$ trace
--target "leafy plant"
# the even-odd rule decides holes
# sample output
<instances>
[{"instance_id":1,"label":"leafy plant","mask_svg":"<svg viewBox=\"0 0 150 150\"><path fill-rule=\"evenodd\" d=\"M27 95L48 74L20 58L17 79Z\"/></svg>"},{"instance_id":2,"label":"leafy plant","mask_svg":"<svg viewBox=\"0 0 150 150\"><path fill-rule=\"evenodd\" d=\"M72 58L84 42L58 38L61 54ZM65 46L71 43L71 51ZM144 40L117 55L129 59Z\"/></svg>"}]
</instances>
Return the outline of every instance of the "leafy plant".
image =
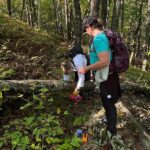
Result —
<instances>
[{"instance_id":1,"label":"leafy plant","mask_svg":"<svg viewBox=\"0 0 150 150\"><path fill-rule=\"evenodd\" d=\"M98 146L102 148L106 145L110 145L108 146L110 147L114 150L126 150L125 144L123 142L123 140L122 140L120 135L119 134L117 135L112 136L112 134L108 131L107 131L105 126L99 122L96 122L94 129L94 136L95 134L94 139L95 139Z\"/></svg>"},{"instance_id":2,"label":"leafy plant","mask_svg":"<svg viewBox=\"0 0 150 150\"><path fill-rule=\"evenodd\" d=\"M3 69L3 73L2 71L0 75L0 80L5 79L7 79L11 77L11 76L16 74L15 70L11 69L5 69L4 71Z\"/></svg>"},{"instance_id":3,"label":"leafy plant","mask_svg":"<svg viewBox=\"0 0 150 150\"><path fill-rule=\"evenodd\" d=\"M65 143L61 145L56 149L58 150L73 150L75 148L79 148L82 142L81 139L80 139L75 136L71 139L67 138L65 139Z\"/></svg>"},{"instance_id":4,"label":"leafy plant","mask_svg":"<svg viewBox=\"0 0 150 150\"><path fill-rule=\"evenodd\" d=\"M68 110L64 111L65 110L61 109L62 113L61 114L57 113L52 113L50 108L54 105L51 105L55 102L54 98L49 94L49 89L45 88L36 89L34 85L32 88L33 95L31 100L26 99L26 104L20 107L20 111L25 110L29 114L24 117L17 119L10 120L8 124L4 126L3 125L3 129L4 133L1 134L0 141L0 148L4 147L15 149L30 149L41 150L44 148L49 149L53 148L54 149L64 149L68 150L73 149L80 147L81 141L81 140L76 137L72 137L67 135L64 132L64 128L62 128L62 121L60 122L59 116L63 117L64 115L64 119L69 116L69 114ZM87 118L85 115L81 117L82 122L84 122ZM54 107L55 111L57 110L56 109L61 107ZM7 90L6 86L4 90Z\"/></svg>"},{"instance_id":5,"label":"leafy plant","mask_svg":"<svg viewBox=\"0 0 150 150\"><path fill-rule=\"evenodd\" d=\"M1 107L4 102L4 94L3 96L4 92L11 90L10 89L10 87L6 84L5 83L2 87L2 89L0 91L0 109L3 109Z\"/></svg>"},{"instance_id":6,"label":"leafy plant","mask_svg":"<svg viewBox=\"0 0 150 150\"><path fill-rule=\"evenodd\" d=\"M74 124L75 125L81 125L87 121L88 117L87 115L84 115L80 116L76 118L75 117Z\"/></svg>"}]
</instances>

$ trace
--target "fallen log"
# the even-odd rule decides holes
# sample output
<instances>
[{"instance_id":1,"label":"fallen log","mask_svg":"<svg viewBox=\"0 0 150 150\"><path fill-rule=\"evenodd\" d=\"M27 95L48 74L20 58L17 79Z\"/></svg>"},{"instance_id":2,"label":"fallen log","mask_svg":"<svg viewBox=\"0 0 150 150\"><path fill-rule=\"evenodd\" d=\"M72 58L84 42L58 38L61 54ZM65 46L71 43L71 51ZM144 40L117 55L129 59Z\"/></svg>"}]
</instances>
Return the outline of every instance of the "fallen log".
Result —
<instances>
[{"instance_id":1,"label":"fallen log","mask_svg":"<svg viewBox=\"0 0 150 150\"><path fill-rule=\"evenodd\" d=\"M59 89L69 88L73 86L72 83L71 83L66 86L64 85L63 81L59 80L0 80L0 90L4 89L5 88L11 89L15 89L19 91L27 92L29 90L30 92L31 88L42 88L46 87L50 89L51 90L56 88Z\"/></svg>"},{"instance_id":2,"label":"fallen log","mask_svg":"<svg viewBox=\"0 0 150 150\"><path fill-rule=\"evenodd\" d=\"M43 84L52 85L50 84L55 84L59 81L57 80L0 80L0 85L3 84L7 84L11 85L20 84L28 85L40 83Z\"/></svg>"},{"instance_id":3,"label":"fallen log","mask_svg":"<svg viewBox=\"0 0 150 150\"><path fill-rule=\"evenodd\" d=\"M146 97L150 97L150 87L146 86L142 86L136 83L125 81L127 82L122 82L121 85L122 90L124 91L131 92L131 91L135 93L139 93L138 94L140 93L146 96Z\"/></svg>"}]
</instances>

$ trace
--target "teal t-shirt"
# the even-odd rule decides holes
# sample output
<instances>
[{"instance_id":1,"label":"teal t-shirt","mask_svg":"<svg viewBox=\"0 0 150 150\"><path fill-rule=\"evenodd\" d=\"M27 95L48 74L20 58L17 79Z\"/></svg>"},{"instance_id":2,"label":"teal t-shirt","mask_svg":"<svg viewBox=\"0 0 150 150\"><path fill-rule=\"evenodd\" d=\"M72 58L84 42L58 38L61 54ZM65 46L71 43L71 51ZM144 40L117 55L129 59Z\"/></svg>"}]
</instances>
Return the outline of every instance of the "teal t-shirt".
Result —
<instances>
[{"instance_id":1,"label":"teal t-shirt","mask_svg":"<svg viewBox=\"0 0 150 150\"><path fill-rule=\"evenodd\" d=\"M102 32L103 33L98 34L94 37L93 42L91 45L90 50L90 64L94 64L98 61L99 61L98 55L99 53L108 51L110 54L110 61L112 58L112 54L110 50L109 43L109 41L106 35Z\"/></svg>"}]
</instances>

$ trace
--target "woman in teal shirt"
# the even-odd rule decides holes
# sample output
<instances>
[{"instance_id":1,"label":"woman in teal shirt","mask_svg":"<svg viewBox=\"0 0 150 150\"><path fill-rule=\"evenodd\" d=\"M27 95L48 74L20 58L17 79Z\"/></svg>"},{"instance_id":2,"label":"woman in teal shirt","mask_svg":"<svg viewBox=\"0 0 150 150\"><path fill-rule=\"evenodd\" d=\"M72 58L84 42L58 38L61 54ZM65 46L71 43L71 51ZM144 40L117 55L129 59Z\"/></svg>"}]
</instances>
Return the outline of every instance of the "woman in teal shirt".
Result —
<instances>
[{"instance_id":1,"label":"woman in teal shirt","mask_svg":"<svg viewBox=\"0 0 150 150\"><path fill-rule=\"evenodd\" d=\"M82 25L83 31L84 32L86 32L89 36L93 36L93 41L90 48L90 65L80 69L79 71L82 73L85 73L90 70L96 70L101 69L109 65L109 64L113 57L111 51L109 47L109 41L105 34L102 30L102 23L100 23L96 17L89 16L89 17L84 18ZM114 135L117 133L116 123L117 125L117 112L115 104L120 97L121 97L121 93L120 86L119 77L117 72L109 72L108 78L107 80L100 83L100 94L103 106L104 107L107 121L107 128L113 136Z\"/></svg>"}]
</instances>

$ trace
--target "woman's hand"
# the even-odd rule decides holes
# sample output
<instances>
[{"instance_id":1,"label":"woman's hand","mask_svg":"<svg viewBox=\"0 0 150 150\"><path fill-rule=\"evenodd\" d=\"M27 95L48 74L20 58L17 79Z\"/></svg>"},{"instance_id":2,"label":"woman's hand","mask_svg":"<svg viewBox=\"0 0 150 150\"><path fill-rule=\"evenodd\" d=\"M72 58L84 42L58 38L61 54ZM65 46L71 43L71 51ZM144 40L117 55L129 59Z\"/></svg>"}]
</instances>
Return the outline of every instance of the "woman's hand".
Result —
<instances>
[{"instance_id":1,"label":"woman's hand","mask_svg":"<svg viewBox=\"0 0 150 150\"><path fill-rule=\"evenodd\" d=\"M79 95L79 89L75 89L73 93L73 95L77 95L75 96Z\"/></svg>"},{"instance_id":2,"label":"woman's hand","mask_svg":"<svg viewBox=\"0 0 150 150\"><path fill-rule=\"evenodd\" d=\"M84 66L83 68L81 68L79 69L79 73L84 74L86 73L86 70Z\"/></svg>"}]
</instances>

